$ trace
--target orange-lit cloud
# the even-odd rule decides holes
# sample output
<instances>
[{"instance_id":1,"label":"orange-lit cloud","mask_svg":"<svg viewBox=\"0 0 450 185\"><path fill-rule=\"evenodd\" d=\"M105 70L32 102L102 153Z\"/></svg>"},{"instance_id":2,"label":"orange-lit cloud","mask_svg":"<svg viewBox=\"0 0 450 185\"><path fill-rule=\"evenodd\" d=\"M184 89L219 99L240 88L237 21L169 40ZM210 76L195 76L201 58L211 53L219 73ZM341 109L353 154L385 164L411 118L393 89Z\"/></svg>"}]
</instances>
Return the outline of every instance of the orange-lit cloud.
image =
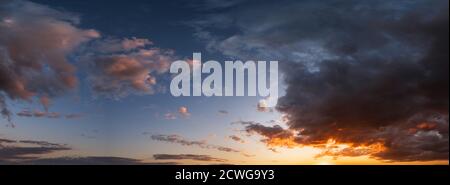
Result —
<instances>
[{"instance_id":1,"label":"orange-lit cloud","mask_svg":"<svg viewBox=\"0 0 450 185\"><path fill-rule=\"evenodd\" d=\"M90 73L89 79L92 89L96 96L103 96L110 97L114 99L118 99L133 94L152 94L158 91L157 80L157 76L166 72L169 68L173 55L172 51L164 51L158 48L146 48L152 43L145 39L141 39L133 38L132 40L128 39L121 40L117 39L112 40L106 39L97 41L92 48L94 51L98 51L102 54L87 54L82 61L87 61L90 65L89 69Z\"/></svg>"},{"instance_id":2,"label":"orange-lit cloud","mask_svg":"<svg viewBox=\"0 0 450 185\"><path fill-rule=\"evenodd\" d=\"M97 31L77 28L78 17L27 1L2 1L0 4L2 7L2 16L0 19L0 93L0 106L2 115L10 119L11 113L6 109L3 93L8 97L14 100L17 99L31 101L33 96L40 96L42 105L47 109L50 104L50 98L61 94L76 87L78 83L76 75L76 67L67 60L67 56L82 44L99 37L100 35ZM3 9L6 5L9 9Z\"/></svg>"},{"instance_id":3,"label":"orange-lit cloud","mask_svg":"<svg viewBox=\"0 0 450 185\"><path fill-rule=\"evenodd\" d=\"M180 106L178 110L179 114L180 114L184 117L189 117L191 115L190 112L189 112L187 107L185 106L181 106L181 108Z\"/></svg>"}]
</instances>

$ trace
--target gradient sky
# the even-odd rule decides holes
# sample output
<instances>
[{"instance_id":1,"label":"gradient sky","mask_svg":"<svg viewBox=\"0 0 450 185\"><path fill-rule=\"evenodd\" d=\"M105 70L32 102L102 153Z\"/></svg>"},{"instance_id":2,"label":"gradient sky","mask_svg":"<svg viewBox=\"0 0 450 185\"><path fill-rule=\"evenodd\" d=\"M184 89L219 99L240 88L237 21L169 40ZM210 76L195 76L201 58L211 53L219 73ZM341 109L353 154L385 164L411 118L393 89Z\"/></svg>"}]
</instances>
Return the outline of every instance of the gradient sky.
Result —
<instances>
[{"instance_id":1,"label":"gradient sky","mask_svg":"<svg viewBox=\"0 0 450 185\"><path fill-rule=\"evenodd\" d=\"M112 164L323 164L448 164L448 0L370 1L258 1L254 0L168 1L106 1L8 0L0 2L0 107L3 117L0 132L0 163L57 164L61 163ZM265 97L174 97L168 92L171 76L167 71L171 61L192 59L192 52L202 52L202 60L278 60L280 65L280 98L277 108L258 107L258 102ZM156 82L148 82L149 78L156 78Z\"/></svg>"}]
</instances>

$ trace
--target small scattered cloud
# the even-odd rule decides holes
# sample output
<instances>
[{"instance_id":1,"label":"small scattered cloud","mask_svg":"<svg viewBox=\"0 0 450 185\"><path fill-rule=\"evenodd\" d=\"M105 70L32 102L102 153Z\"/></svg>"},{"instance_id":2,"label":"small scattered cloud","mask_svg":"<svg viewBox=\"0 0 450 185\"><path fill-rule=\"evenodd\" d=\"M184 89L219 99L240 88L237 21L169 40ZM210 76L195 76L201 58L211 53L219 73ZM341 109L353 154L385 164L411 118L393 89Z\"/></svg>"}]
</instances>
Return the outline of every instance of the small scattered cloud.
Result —
<instances>
[{"instance_id":1,"label":"small scattered cloud","mask_svg":"<svg viewBox=\"0 0 450 185\"><path fill-rule=\"evenodd\" d=\"M242 154L246 157L255 157L257 155L252 154L244 153Z\"/></svg>"},{"instance_id":2,"label":"small scattered cloud","mask_svg":"<svg viewBox=\"0 0 450 185\"><path fill-rule=\"evenodd\" d=\"M169 112L169 113L164 114L164 119L169 120L173 120L177 119L177 116L174 114Z\"/></svg>"},{"instance_id":3,"label":"small scattered cloud","mask_svg":"<svg viewBox=\"0 0 450 185\"><path fill-rule=\"evenodd\" d=\"M164 119L169 120L174 120L178 118L179 117L184 118L188 118L192 115L191 114L186 106L180 106L177 111L178 112L168 112L164 114Z\"/></svg>"},{"instance_id":4,"label":"small scattered cloud","mask_svg":"<svg viewBox=\"0 0 450 185\"><path fill-rule=\"evenodd\" d=\"M280 153L274 148L269 148L267 149L275 153Z\"/></svg>"},{"instance_id":5,"label":"small scattered cloud","mask_svg":"<svg viewBox=\"0 0 450 185\"><path fill-rule=\"evenodd\" d=\"M77 114L73 113L71 114L67 114L63 116L67 119L77 119L83 117L83 114Z\"/></svg>"},{"instance_id":6,"label":"small scattered cloud","mask_svg":"<svg viewBox=\"0 0 450 185\"><path fill-rule=\"evenodd\" d=\"M246 142L241 138L235 135L231 135L230 137L229 135L229 138L237 142L244 143Z\"/></svg>"},{"instance_id":7,"label":"small scattered cloud","mask_svg":"<svg viewBox=\"0 0 450 185\"><path fill-rule=\"evenodd\" d=\"M187 110L189 109L185 106L181 106L180 108L179 106L178 112L181 116L186 117L188 117L192 114Z\"/></svg>"},{"instance_id":8,"label":"small scattered cloud","mask_svg":"<svg viewBox=\"0 0 450 185\"><path fill-rule=\"evenodd\" d=\"M230 113L228 111L224 110L220 110L217 112L221 115L227 115Z\"/></svg>"},{"instance_id":9,"label":"small scattered cloud","mask_svg":"<svg viewBox=\"0 0 450 185\"><path fill-rule=\"evenodd\" d=\"M259 101L257 105L257 111L260 112L273 112L273 108L270 107L269 108L265 99L263 99Z\"/></svg>"},{"instance_id":10,"label":"small scattered cloud","mask_svg":"<svg viewBox=\"0 0 450 185\"><path fill-rule=\"evenodd\" d=\"M51 101L49 97L45 95L43 96L41 96L39 100L43 107L44 107L45 111L48 111L49 107L50 107Z\"/></svg>"}]
</instances>

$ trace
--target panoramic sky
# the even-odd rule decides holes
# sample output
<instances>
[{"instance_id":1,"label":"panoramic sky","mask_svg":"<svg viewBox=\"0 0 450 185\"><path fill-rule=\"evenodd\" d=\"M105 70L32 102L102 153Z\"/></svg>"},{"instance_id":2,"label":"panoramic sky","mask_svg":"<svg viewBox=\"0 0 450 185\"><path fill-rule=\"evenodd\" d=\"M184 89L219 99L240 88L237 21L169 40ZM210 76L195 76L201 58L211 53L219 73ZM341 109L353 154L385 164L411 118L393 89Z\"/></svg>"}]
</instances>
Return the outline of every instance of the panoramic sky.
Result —
<instances>
[{"instance_id":1,"label":"panoramic sky","mask_svg":"<svg viewBox=\"0 0 450 185\"><path fill-rule=\"evenodd\" d=\"M448 0L349 0L345 1L333 0L215 0L145 1L136 0L120 1L98 0L85 1L73 0L0 0L0 164L448 164L449 152L449 79ZM202 52L202 61L213 60L223 63L228 60L279 61L279 98L275 107L265 107L267 97L256 96L206 97L175 97L170 92L170 82L174 75L169 72L171 63L177 60L192 61L194 52Z\"/></svg>"}]
</instances>

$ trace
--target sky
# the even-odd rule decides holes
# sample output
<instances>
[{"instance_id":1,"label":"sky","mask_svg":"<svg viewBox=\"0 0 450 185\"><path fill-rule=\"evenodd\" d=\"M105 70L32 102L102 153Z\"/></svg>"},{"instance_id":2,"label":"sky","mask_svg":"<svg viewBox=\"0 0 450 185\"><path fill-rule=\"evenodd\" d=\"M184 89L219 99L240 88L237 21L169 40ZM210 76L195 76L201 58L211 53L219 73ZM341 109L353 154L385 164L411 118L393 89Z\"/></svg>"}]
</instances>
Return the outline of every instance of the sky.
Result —
<instances>
[{"instance_id":1,"label":"sky","mask_svg":"<svg viewBox=\"0 0 450 185\"><path fill-rule=\"evenodd\" d=\"M0 164L387 164L448 164L448 109L449 105L448 64L448 1L444 0L373 0L369 1L257 0L140 1L12 0L0 0L0 152ZM175 97L170 92L170 83L174 75L169 72L171 63L178 60L192 61L193 52L202 52L202 61L216 60L223 66L225 61L279 61L279 98L275 107L264 107L267 97L256 96L230 97Z\"/></svg>"}]
</instances>

